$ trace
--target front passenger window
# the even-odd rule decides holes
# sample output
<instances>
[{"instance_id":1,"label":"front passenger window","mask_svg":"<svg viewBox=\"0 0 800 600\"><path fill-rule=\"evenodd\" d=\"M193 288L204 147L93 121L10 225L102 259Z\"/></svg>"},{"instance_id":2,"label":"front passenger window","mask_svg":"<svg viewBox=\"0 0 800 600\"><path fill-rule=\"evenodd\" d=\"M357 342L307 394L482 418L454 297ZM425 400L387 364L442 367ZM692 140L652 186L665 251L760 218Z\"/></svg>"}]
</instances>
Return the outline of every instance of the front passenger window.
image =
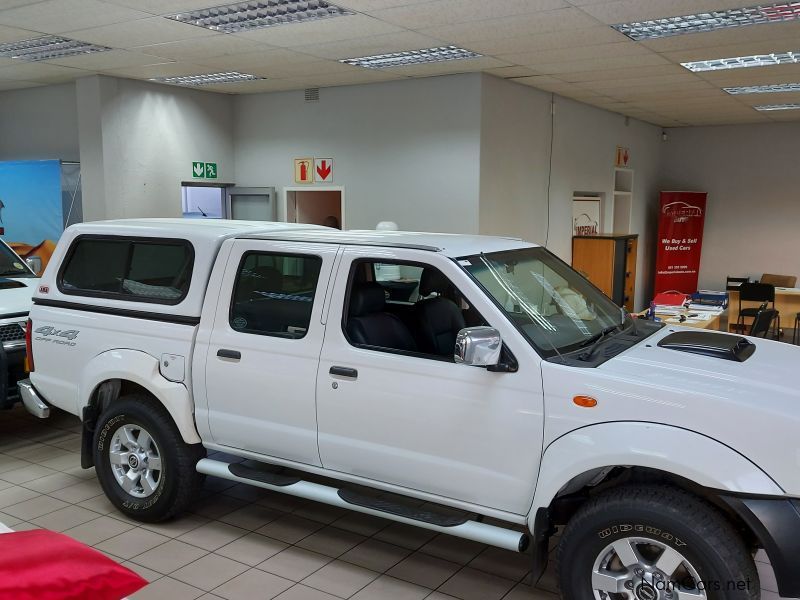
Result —
<instances>
[{"instance_id":1,"label":"front passenger window","mask_svg":"<svg viewBox=\"0 0 800 600\"><path fill-rule=\"evenodd\" d=\"M321 257L306 255L282 255L259 252L248 252L242 258L234 287L229 322L234 330L246 333L294 339L304 338L308 330L322 261Z\"/></svg>"}]
</instances>

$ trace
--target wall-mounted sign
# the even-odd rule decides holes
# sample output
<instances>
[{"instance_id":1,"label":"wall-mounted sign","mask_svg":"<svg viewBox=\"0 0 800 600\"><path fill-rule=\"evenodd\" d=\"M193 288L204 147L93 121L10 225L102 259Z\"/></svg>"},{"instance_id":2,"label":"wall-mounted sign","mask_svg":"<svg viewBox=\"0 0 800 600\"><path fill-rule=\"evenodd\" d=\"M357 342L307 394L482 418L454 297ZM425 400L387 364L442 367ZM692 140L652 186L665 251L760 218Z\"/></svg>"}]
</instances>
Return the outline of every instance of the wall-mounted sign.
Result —
<instances>
[{"instance_id":1,"label":"wall-mounted sign","mask_svg":"<svg viewBox=\"0 0 800 600\"><path fill-rule=\"evenodd\" d=\"M217 179L218 175L217 163L197 161L193 161L192 166L192 174L193 178L202 179Z\"/></svg>"},{"instance_id":2,"label":"wall-mounted sign","mask_svg":"<svg viewBox=\"0 0 800 600\"><path fill-rule=\"evenodd\" d=\"M596 235L600 233L600 198L595 200L582 198L573 200L573 236L579 236Z\"/></svg>"},{"instance_id":3,"label":"wall-mounted sign","mask_svg":"<svg viewBox=\"0 0 800 600\"><path fill-rule=\"evenodd\" d=\"M654 293L674 290L686 294L690 294L698 290L698 282L707 195L703 192L661 192L655 284Z\"/></svg>"},{"instance_id":4,"label":"wall-mounted sign","mask_svg":"<svg viewBox=\"0 0 800 600\"><path fill-rule=\"evenodd\" d=\"M629 148L625 147L617 146L616 151L615 166L619 168L624 168L629 166L630 159L631 157Z\"/></svg>"},{"instance_id":5,"label":"wall-mounted sign","mask_svg":"<svg viewBox=\"0 0 800 600\"><path fill-rule=\"evenodd\" d=\"M295 183L303 184L312 183L314 182L314 158L296 158L294 161L294 177Z\"/></svg>"},{"instance_id":6,"label":"wall-mounted sign","mask_svg":"<svg viewBox=\"0 0 800 600\"><path fill-rule=\"evenodd\" d=\"M315 166L316 180L319 182L331 182L333 179L333 166L334 162L332 158L315 158Z\"/></svg>"}]
</instances>

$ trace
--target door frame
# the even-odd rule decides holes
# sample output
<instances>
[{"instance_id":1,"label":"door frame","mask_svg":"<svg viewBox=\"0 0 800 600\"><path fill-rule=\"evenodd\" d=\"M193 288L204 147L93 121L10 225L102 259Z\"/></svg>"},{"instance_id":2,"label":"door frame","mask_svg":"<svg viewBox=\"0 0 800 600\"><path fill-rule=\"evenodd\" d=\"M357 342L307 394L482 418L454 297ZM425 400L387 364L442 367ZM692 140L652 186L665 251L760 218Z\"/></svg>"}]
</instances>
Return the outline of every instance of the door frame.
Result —
<instances>
[{"instance_id":1,"label":"door frame","mask_svg":"<svg viewBox=\"0 0 800 600\"><path fill-rule=\"evenodd\" d=\"M251 187L251 186L242 187L234 185L227 185L225 193L225 210L227 219L233 219L232 210L232 204L231 195L267 195L271 196L273 200L272 215L271 221L279 221L278 210L277 194L274 187L268 186Z\"/></svg>"},{"instance_id":2,"label":"door frame","mask_svg":"<svg viewBox=\"0 0 800 600\"><path fill-rule=\"evenodd\" d=\"M340 226L343 231L346 229L346 216L345 190L344 186L326 186L302 185L298 186L283 186L278 203L278 221L287 222L288 192L295 192L306 191L315 192L324 192L329 191L340 192L341 210Z\"/></svg>"}]
</instances>

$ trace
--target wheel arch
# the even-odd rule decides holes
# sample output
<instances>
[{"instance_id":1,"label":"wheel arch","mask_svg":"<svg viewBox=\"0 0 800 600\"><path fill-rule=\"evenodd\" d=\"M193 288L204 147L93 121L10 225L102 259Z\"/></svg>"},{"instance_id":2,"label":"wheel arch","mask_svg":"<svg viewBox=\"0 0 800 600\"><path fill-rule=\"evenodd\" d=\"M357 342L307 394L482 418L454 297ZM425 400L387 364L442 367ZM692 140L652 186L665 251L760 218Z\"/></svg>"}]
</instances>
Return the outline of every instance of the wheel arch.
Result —
<instances>
[{"instance_id":1,"label":"wheel arch","mask_svg":"<svg viewBox=\"0 0 800 600\"><path fill-rule=\"evenodd\" d=\"M170 381L161 376L158 359L144 352L124 349L118 349L102 353L94 357L87 365L83 372L79 388L78 410L83 422L82 465L86 468L93 465L90 448L95 422L102 411L111 403L120 397L135 392L144 393L153 398L165 407L180 433L183 440L188 444L200 444L201 440L195 425L193 403L188 390L183 384Z\"/></svg>"}]
</instances>

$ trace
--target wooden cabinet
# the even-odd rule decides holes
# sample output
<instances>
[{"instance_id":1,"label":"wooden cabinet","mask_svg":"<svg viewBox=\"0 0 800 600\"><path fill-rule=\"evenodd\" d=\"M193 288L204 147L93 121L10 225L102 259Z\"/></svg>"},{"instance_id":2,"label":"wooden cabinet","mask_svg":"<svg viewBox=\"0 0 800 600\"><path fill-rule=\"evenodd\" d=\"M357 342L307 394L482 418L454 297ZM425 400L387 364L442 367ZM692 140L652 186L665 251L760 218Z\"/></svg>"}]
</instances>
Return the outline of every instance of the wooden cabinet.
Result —
<instances>
[{"instance_id":1,"label":"wooden cabinet","mask_svg":"<svg viewBox=\"0 0 800 600\"><path fill-rule=\"evenodd\" d=\"M619 235L615 234L604 234L600 235L573 237L572 267L582 274L614 301L618 305L623 306L632 313L634 301L638 235L632 234Z\"/></svg>"}]
</instances>

